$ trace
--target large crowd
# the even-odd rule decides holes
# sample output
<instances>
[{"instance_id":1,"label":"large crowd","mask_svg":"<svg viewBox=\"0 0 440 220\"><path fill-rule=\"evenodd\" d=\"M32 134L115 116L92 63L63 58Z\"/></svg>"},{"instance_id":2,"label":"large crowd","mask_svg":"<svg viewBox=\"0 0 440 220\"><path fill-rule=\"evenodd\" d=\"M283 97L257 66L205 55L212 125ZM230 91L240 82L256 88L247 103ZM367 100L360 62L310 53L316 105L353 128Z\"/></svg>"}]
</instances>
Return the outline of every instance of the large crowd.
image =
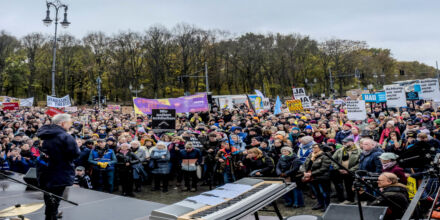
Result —
<instances>
[{"instance_id":1,"label":"large crowd","mask_svg":"<svg viewBox=\"0 0 440 220\"><path fill-rule=\"evenodd\" d=\"M345 105L334 105L332 100L314 100L313 108L297 113L291 113L285 108L278 116L269 111L256 114L244 105L237 105L232 108L222 109L214 105L210 111L184 114L178 114L175 131L155 132L151 127L151 120L148 115L123 114L119 112L81 108L72 115L73 125L68 132L74 137L81 153L75 161L76 175L74 184L83 187L112 193L118 191L127 196L135 196L136 192L150 190L168 192L169 188L196 192L199 185L219 186L246 177L280 177L289 182L295 182L297 187L283 197L286 206L294 208L305 207L304 197L309 196L316 200L313 210L326 210L331 198L345 204L355 203L355 180L351 172L363 171L380 175L374 183L387 198L379 197L376 192L362 186L360 191L363 199L374 205L384 205L389 207L388 218L393 219L401 217L410 201L406 185L408 176L418 181L422 179L421 173L428 168L402 167L397 163L399 157L413 147L425 143L439 151L440 111L432 108L430 102L419 101L411 108L385 108L379 105L367 109L367 119L362 121L348 121ZM51 118L45 114L43 108L33 107L14 111L0 111L0 169L13 171L24 174L31 168L45 163L45 154L40 147L43 141L40 127L51 122ZM428 193L423 199L432 199L433 195ZM390 199L400 207L390 204L386 198Z\"/></svg>"}]
</instances>

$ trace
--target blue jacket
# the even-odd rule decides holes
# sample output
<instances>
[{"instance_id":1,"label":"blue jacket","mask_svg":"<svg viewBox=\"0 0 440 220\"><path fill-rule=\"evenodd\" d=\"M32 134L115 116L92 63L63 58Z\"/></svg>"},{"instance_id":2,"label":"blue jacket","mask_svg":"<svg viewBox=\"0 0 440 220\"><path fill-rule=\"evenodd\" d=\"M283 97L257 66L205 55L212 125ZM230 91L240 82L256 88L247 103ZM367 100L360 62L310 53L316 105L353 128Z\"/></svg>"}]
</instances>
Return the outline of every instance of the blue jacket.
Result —
<instances>
[{"instance_id":1,"label":"blue jacket","mask_svg":"<svg viewBox=\"0 0 440 220\"><path fill-rule=\"evenodd\" d=\"M151 160L154 160L155 166L151 172L154 174L169 174L170 170L169 163L168 163L170 159L170 153L167 149L161 150L154 148L150 156ZM165 158L162 158L162 156L165 156Z\"/></svg>"},{"instance_id":2,"label":"blue jacket","mask_svg":"<svg viewBox=\"0 0 440 220\"><path fill-rule=\"evenodd\" d=\"M364 151L360 156L360 159L359 170L365 170L369 172L377 173L381 173L382 171L382 165L380 160L379 157L383 152L383 150L377 147L374 148L368 153L366 155Z\"/></svg>"},{"instance_id":3,"label":"blue jacket","mask_svg":"<svg viewBox=\"0 0 440 220\"><path fill-rule=\"evenodd\" d=\"M181 158L180 163L182 162L181 160L184 159L197 159L197 164L199 164L199 166L202 162L202 156L201 151L195 148L190 152L188 152L184 149L180 151L180 160Z\"/></svg>"},{"instance_id":4,"label":"blue jacket","mask_svg":"<svg viewBox=\"0 0 440 220\"><path fill-rule=\"evenodd\" d=\"M88 160L90 153L91 150L85 146L81 146L80 149L80 154L78 158L74 161L74 163L76 167L79 166L88 167Z\"/></svg>"},{"instance_id":5,"label":"blue jacket","mask_svg":"<svg viewBox=\"0 0 440 220\"><path fill-rule=\"evenodd\" d=\"M105 170L114 170L114 166L117 162L117 159L115 154L113 150L111 149L105 149L102 156L100 156L97 149L96 148L92 150L91 149L89 157L88 162L96 166L93 167L99 169L101 169L102 168L98 166L98 162L107 162L108 164Z\"/></svg>"},{"instance_id":6,"label":"blue jacket","mask_svg":"<svg viewBox=\"0 0 440 220\"><path fill-rule=\"evenodd\" d=\"M48 156L43 156L46 162L46 166L40 163L37 164L37 177L40 187L46 187L69 186L73 184L75 173L73 161L79 156L80 152L78 147L74 138L61 127L57 125L44 125L37 131L37 136L44 141L40 152Z\"/></svg>"}]
</instances>

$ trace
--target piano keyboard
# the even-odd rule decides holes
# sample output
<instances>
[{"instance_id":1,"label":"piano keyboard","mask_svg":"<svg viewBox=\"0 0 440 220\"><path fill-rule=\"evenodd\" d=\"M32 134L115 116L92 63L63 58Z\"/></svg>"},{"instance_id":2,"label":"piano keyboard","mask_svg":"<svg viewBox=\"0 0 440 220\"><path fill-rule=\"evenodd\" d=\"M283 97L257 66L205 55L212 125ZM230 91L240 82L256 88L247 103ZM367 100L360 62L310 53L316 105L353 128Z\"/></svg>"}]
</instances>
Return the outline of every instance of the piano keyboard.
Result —
<instances>
[{"instance_id":1,"label":"piano keyboard","mask_svg":"<svg viewBox=\"0 0 440 220\"><path fill-rule=\"evenodd\" d=\"M252 208L267 200L274 201L285 193L295 188L281 181L266 181L262 179L245 178L231 184L203 193L199 196L191 197L177 203L153 211L149 218L152 220L186 220L199 219L203 220L228 219L232 219L244 211ZM231 197L231 195L237 195L232 198L220 198L219 193L222 189L225 193L226 197ZM222 201L216 205L216 201Z\"/></svg>"}]
</instances>

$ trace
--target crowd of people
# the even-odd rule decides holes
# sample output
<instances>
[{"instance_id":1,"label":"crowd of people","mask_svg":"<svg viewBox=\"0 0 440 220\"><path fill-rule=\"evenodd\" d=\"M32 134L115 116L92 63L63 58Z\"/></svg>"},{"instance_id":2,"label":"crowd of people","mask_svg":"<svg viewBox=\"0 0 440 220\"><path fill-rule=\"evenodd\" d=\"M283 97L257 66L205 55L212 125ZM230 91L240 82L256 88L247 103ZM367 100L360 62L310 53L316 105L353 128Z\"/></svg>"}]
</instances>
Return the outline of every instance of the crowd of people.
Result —
<instances>
[{"instance_id":1,"label":"crowd of people","mask_svg":"<svg viewBox=\"0 0 440 220\"><path fill-rule=\"evenodd\" d=\"M436 150L440 149L439 133L440 111L432 108L429 102L418 101L412 108L393 109L377 105L368 110L367 119L362 121L348 121L345 105L335 105L332 100L315 100L312 108L293 114L284 108L281 114L274 115L272 111L255 113L244 104L222 109L214 105L210 111L181 114L176 118L176 130L166 132L155 132L151 127L151 119L146 115L123 114L118 112L95 109L80 109L72 115L74 122L68 132L75 138L81 154L74 161L76 169L74 184L85 188L113 193L120 190L123 195L134 196L136 192L150 190L168 192L171 186L183 191L197 191L200 185L219 186L246 177L279 177L297 184L296 188L284 196L285 205L294 208L305 207L304 197L311 197L317 201L312 210L326 210L332 198L344 204L352 204L355 200L355 179L352 174L361 171L379 175L375 187L380 188L385 197L393 199L394 205L369 188L361 187L361 197L370 204L389 206L387 216L391 219L400 218L411 200L406 187L408 176L420 180L426 168L412 167L402 168L397 162L399 157L410 149L421 144L427 144ZM0 111L0 169L24 173L30 168L45 162L41 148L44 138L39 134L42 126L51 123L51 119L42 108L35 107L14 111ZM425 200L433 196L426 195Z\"/></svg>"}]
</instances>

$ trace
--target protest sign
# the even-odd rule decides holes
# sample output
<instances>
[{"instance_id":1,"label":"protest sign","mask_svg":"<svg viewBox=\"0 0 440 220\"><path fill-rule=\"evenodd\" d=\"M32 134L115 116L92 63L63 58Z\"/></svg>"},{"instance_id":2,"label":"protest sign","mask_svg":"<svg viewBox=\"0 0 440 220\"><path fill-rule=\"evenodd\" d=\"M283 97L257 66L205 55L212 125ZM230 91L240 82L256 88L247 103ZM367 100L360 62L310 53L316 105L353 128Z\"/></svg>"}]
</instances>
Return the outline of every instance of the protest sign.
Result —
<instances>
[{"instance_id":1,"label":"protest sign","mask_svg":"<svg viewBox=\"0 0 440 220\"><path fill-rule=\"evenodd\" d=\"M207 98L207 93L199 93L194 95L175 98L163 99L153 99L137 98L133 98L134 108L136 114L151 114L153 109L176 109L176 113L185 113L190 112L209 111L209 104Z\"/></svg>"},{"instance_id":2,"label":"protest sign","mask_svg":"<svg viewBox=\"0 0 440 220\"><path fill-rule=\"evenodd\" d=\"M304 109L308 109L313 108L311 101L312 100L308 97L310 96L302 96L304 97L296 98L300 100L301 100L302 108Z\"/></svg>"},{"instance_id":3,"label":"protest sign","mask_svg":"<svg viewBox=\"0 0 440 220\"><path fill-rule=\"evenodd\" d=\"M417 92L406 92L406 100L412 101L419 100L419 93Z\"/></svg>"},{"instance_id":4,"label":"protest sign","mask_svg":"<svg viewBox=\"0 0 440 220\"><path fill-rule=\"evenodd\" d=\"M58 114L63 114L64 112L56 108L52 107L51 107L44 113L50 116L51 117L52 117Z\"/></svg>"},{"instance_id":5,"label":"protest sign","mask_svg":"<svg viewBox=\"0 0 440 220\"><path fill-rule=\"evenodd\" d=\"M438 79L428 78L430 79L426 79L420 80L419 86L420 85L421 92L419 95L420 99L427 100L434 100L439 98L440 96L439 84ZM416 88L416 86L413 87Z\"/></svg>"},{"instance_id":6,"label":"protest sign","mask_svg":"<svg viewBox=\"0 0 440 220\"><path fill-rule=\"evenodd\" d=\"M122 106L122 108L121 106L122 114L131 114L133 111L133 107L129 106Z\"/></svg>"},{"instance_id":7,"label":"protest sign","mask_svg":"<svg viewBox=\"0 0 440 220\"><path fill-rule=\"evenodd\" d=\"M263 110L269 111L271 109L270 102L269 98L263 98Z\"/></svg>"},{"instance_id":8,"label":"protest sign","mask_svg":"<svg viewBox=\"0 0 440 220\"><path fill-rule=\"evenodd\" d=\"M50 96L47 96L47 106L50 107L60 108L67 107L71 106L70 98L69 95L67 95L61 98L58 98Z\"/></svg>"},{"instance_id":9,"label":"protest sign","mask_svg":"<svg viewBox=\"0 0 440 220\"><path fill-rule=\"evenodd\" d=\"M197 137L193 136L190 136L192 137L189 137L189 142L191 142L193 146L194 147L200 150L203 149L203 145Z\"/></svg>"},{"instance_id":10,"label":"protest sign","mask_svg":"<svg viewBox=\"0 0 440 220\"><path fill-rule=\"evenodd\" d=\"M373 103L377 102L377 95L375 94L362 94L362 99L366 102L375 102Z\"/></svg>"},{"instance_id":11,"label":"protest sign","mask_svg":"<svg viewBox=\"0 0 440 220\"><path fill-rule=\"evenodd\" d=\"M77 110L78 110L76 106L72 106L74 107L66 107L63 109L67 112L77 112Z\"/></svg>"},{"instance_id":12,"label":"protest sign","mask_svg":"<svg viewBox=\"0 0 440 220\"><path fill-rule=\"evenodd\" d=\"M176 122L176 110L174 109L152 109L152 128L157 131L166 131L175 130Z\"/></svg>"},{"instance_id":13,"label":"protest sign","mask_svg":"<svg viewBox=\"0 0 440 220\"><path fill-rule=\"evenodd\" d=\"M376 102L378 103L382 103L386 102L386 93L384 92L380 92L376 93Z\"/></svg>"},{"instance_id":14,"label":"protest sign","mask_svg":"<svg viewBox=\"0 0 440 220\"><path fill-rule=\"evenodd\" d=\"M13 103L8 103L4 102L3 104L2 102L3 108L3 110L18 110L19 108L19 104L15 102Z\"/></svg>"},{"instance_id":15,"label":"protest sign","mask_svg":"<svg viewBox=\"0 0 440 220\"><path fill-rule=\"evenodd\" d=\"M401 107L405 107L407 106L406 102L406 98L405 91L403 86L393 85L385 85L384 87L386 94L386 102L388 107L394 107L398 108Z\"/></svg>"},{"instance_id":16,"label":"protest sign","mask_svg":"<svg viewBox=\"0 0 440 220\"><path fill-rule=\"evenodd\" d=\"M343 105L345 103L344 100L341 99L337 99L333 101L333 104L336 105Z\"/></svg>"},{"instance_id":17,"label":"protest sign","mask_svg":"<svg viewBox=\"0 0 440 220\"><path fill-rule=\"evenodd\" d=\"M255 105L254 105L256 113L260 113L262 110L262 98L259 96L258 95L255 99Z\"/></svg>"},{"instance_id":18,"label":"protest sign","mask_svg":"<svg viewBox=\"0 0 440 220\"><path fill-rule=\"evenodd\" d=\"M365 101L363 100L350 100L346 102L347 112L347 118L350 120L365 120L367 117Z\"/></svg>"},{"instance_id":19,"label":"protest sign","mask_svg":"<svg viewBox=\"0 0 440 220\"><path fill-rule=\"evenodd\" d=\"M300 99L298 98L302 97L306 96L306 93L304 88L292 88L293 94L294 99Z\"/></svg>"},{"instance_id":20,"label":"protest sign","mask_svg":"<svg viewBox=\"0 0 440 220\"><path fill-rule=\"evenodd\" d=\"M80 120L83 124L87 124L88 122L88 115L82 115L84 116L80 116Z\"/></svg>"},{"instance_id":21,"label":"protest sign","mask_svg":"<svg viewBox=\"0 0 440 220\"><path fill-rule=\"evenodd\" d=\"M19 99L19 103L21 103L18 105L25 107L32 107L34 102L34 97L30 97L32 98L23 99Z\"/></svg>"},{"instance_id":22,"label":"protest sign","mask_svg":"<svg viewBox=\"0 0 440 220\"><path fill-rule=\"evenodd\" d=\"M219 98L219 101L220 109L226 109L224 108L232 109L233 107L232 98L228 97L221 97L223 98Z\"/></svg>"},{"instance_id":23,"label":"protest sign","mask_svg":"<svg viewBox=\"0 0 440 220\"><path fill-rule=\"evenodd\" d=\"M121 111L121 106L119 105L108 105L107 108L108 111L114 111L118 112Z\"/></svg>"},{"instance_id":24,"label":"protest sign","mask_svg":"<svg viewBox=\"0 0 440 220\"><path fill-rule=\"evenodd\" d=\"M286 101L286 105L288 108L290 113L298 113L303 111L303 109L302 105L301 100L288 100Z\"/></svg>"}]
</instances>

